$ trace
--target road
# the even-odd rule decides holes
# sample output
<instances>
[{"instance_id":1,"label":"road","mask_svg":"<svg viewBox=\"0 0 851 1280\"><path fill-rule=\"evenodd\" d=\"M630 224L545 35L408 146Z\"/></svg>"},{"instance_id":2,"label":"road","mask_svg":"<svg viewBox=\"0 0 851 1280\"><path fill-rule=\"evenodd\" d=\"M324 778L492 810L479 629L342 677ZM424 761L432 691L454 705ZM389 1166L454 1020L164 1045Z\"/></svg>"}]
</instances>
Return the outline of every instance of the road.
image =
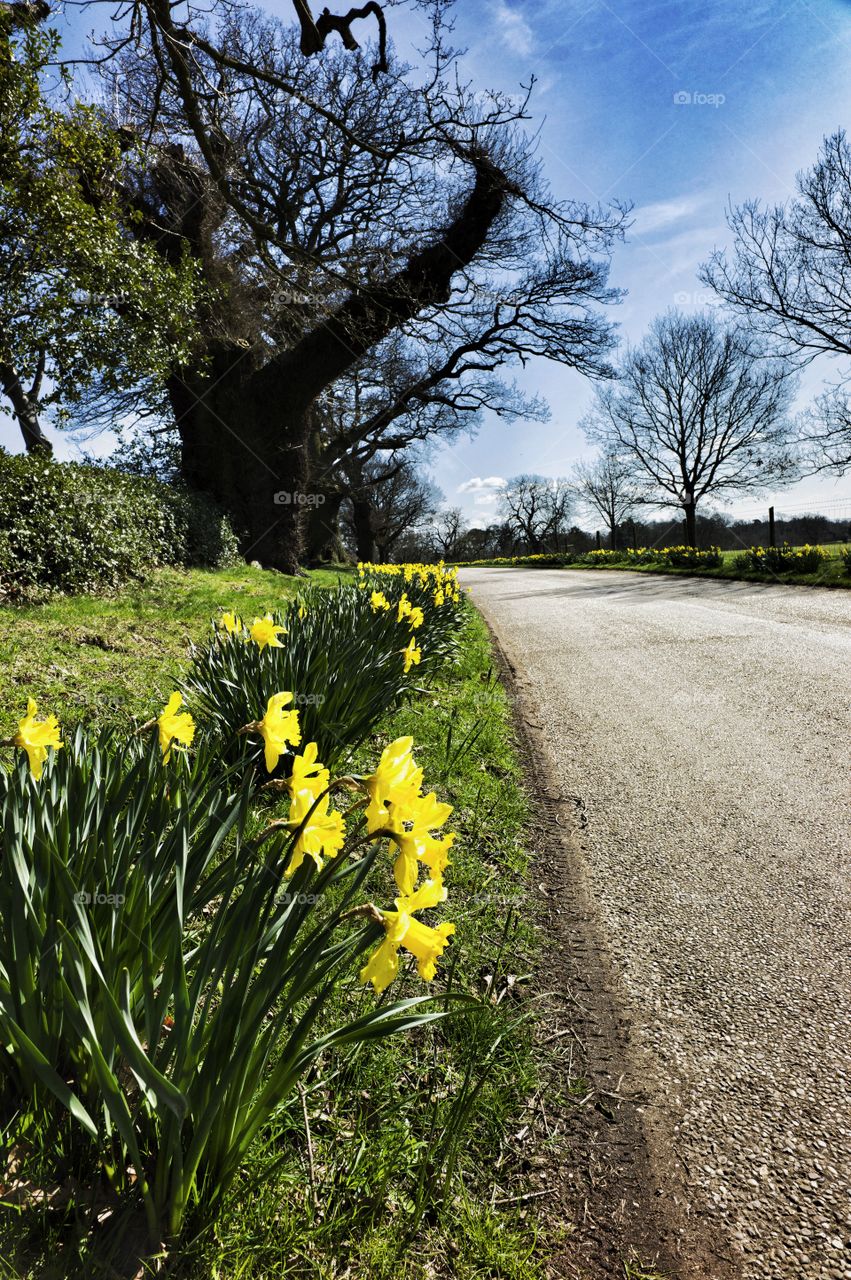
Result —
<instances>
[{"instance_id":1,"label":"road","mask_svg":"<svg viewBox=\"0 0 851 1280\"><path fill-rule=\"evenodd\" d=\"M565 792L582 796L589 821L578 837L593 898L646 1068L647 1085L686 1175L692 1212L720 1226L748 1280L834 1280L851 1278L851 704L851 595L845 592L600 571L470 569L460 575L523 681L525 710L540 721L554 773Z\"/></svg>"}]
</instances>

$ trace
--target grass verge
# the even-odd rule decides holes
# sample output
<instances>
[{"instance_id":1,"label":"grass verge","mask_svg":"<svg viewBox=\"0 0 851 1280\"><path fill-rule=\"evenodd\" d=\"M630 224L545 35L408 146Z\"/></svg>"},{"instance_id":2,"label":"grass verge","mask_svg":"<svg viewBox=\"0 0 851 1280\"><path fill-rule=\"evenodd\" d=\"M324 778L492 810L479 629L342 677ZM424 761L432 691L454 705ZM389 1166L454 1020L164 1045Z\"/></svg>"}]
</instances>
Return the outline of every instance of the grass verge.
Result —
<instances>
[{"instance_id":1,"label":"grass verge","mask_svg":"<svg viewBox=\"0 0 851 1280\"><path fill-rule=\"evenodd\" d=\"M391 737L412 733L428 787L455 805L452 826L459 833L448 878L457 932L447 967L448 985L484 996L482 1004L453 1020L346 1054L327 1055L306 1081L301 1095L254 1149L215 1231L187 1240L168 1270L181 1280L278 1276L426 1280L484 1277L536 1280L543 1268L533 1209L523 1203L521 1175L506 1154L526 1102L543 1084L524 990L541 945L527 906L523 836L527 804L519 784L507 699L493 672L485 624L470 610L456 665L389 718L362 750L366 762ZM204 633L210 614L223 605L261 612L298 584L277 575L243 571L156 573L148 584L109 599L74 598L23 611L4 611L9 626L0 653L4 714L30 692L64 720L99 722L143 714L171 688L189 642ZM4 1209L0 1223L0 1275L18 1280L64 1280L93 1271L75 1201L58 1198L54 1203ZM339 995L348 1002L373 998L354 982Z\"/></svg>"},{"instance_id":2,"label":"grass verge","mask_svg":"<svg viewBox=\"0 0 851 1280\"><path fill-rule=\"evenodd\" d=\"M244 566L220 571L159 569L144 580L109 596L61 596L48 603L24 607L0 606L0 738L15 731L28 694L63 723L82 722L95 727L125 723L130 716L149 716L160 707L174 687L175 674L186 659L189 647L207 634L210 618L222 608L236 608L250 617L298 590L299 579ZM331 585L350 576L345 570L317 570L310 577L320 585Z\"/></svg>"}]
</instances>

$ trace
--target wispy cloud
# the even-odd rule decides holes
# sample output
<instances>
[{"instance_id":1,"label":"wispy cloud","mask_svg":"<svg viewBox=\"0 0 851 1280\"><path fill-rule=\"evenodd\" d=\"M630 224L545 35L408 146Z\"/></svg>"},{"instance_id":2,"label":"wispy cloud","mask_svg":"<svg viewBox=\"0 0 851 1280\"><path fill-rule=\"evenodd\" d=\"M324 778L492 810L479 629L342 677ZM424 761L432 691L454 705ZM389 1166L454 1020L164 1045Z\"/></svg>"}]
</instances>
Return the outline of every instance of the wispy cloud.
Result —
<instances>
[{"instance_id":1,"label":"wispy cloud","mask_svg":"<svg viewBox=\"0 0 851 1280\"><path fill-rule=\"evenodd\" d=\"M637 207L634 212L634 231L637 236L650 235L670 228L692 217L708 204L708 197L691 195L678 197Z\"/></svg>"},{"instance_id":2,"label":"wispy cloud","mask_svg":"<svg viewBox=\"0 0 851 1280\"><path fill-rule=\"evenodd\" d=\"M496 27L504 44L514 52L524 57L532 54L535 48L535 40L533 31L520 12L504 0L494 0L491 9Z\"/></svg>"}]
</instances>

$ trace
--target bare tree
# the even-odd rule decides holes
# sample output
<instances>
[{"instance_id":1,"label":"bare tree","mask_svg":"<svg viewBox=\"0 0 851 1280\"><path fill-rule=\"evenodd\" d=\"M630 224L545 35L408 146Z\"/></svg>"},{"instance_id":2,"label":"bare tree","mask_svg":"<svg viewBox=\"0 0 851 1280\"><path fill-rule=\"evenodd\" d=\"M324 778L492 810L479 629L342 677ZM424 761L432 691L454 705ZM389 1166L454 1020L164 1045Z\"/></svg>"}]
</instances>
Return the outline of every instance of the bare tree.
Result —
<instances>
[{"instance_id":1,"label":"bare tree","mask_svg":"<svg viewBox=\"0 0 851 1280\"><path fill-rule=\"evenodd\" d=\"M650 498L655 505L683 509L689 544L696 545L696 513L698 504L709 495L722 496L759 491L767 485L788 482L797 475L788 410L795 383L786 362L768 358L756 338L723 325L711 313L690 317L674 311L656 319L644 341L624 357L618 382L597 394L596 403L581 425L590 440L623 456L647 485Z\"/></svg>"},{"instance_id":2,"label":"bare tree","mask_svg":"<svg viewBox=\"0 0 851 1280\"><path fill-rule=\"evenodd\" d=\"M483 344L472 334L462 353L456 348L455 373L447 372L447 362L437 355L436 342L430 349L431 368L424 367L423 352L400 336L380 344L375 353L335 382L314 406L316 426L312 439L311 486L326 499L314 508L308 526L308 552L310 561L325 558L329 536L333 542L336 513L345 497L359 504L358 491L364 489L365 468L376 458L384 459L378 472L391 470L396 460L404 459L413 447L422 458L434 441L450 439L461 433L475 433L485 409L507 421L547 418L546 405L496 377ZM357 522L368 521L368 503L357 516Z\"/></svg>"},{"instance_id":3,"label":"bare tree","mask_svg":"<svg viewBox=\"0 0 851 1280\"><path fill-rule=\"evenodd\" d=\"M573 481L577 493L587 506L602 517L609 532L611 548L616 548L618 527L631 516L644 497L646 490L637 476L635 463L616 452L607 448L592 462L581 462L575 467Z\"/></svg>"},{"instance_id":4,"label":"bare tree","mask_svg":"<svg viewBox=\"0 0 851 1280\"><path fill-rule=\"evenodd\" d=\"M504 489L500 491L500 513L519 543L532 554L561 550L564 535L568 527L574 496L572 488L564 479L554 479L532 474L524 474L509 479Z\"/></svg>"},{"instance_id":5,"label":"bare tree","mask_svg":"<svg viewBox=\"0 0 851 1280\"><path fill-rule=\"evenodd\" d=\"M401 538L412 530L425 527L435 514L442 495L415 458L397 460L384 467L381 459L374 459L364 469L362 486L343 507L350 535L356 545L359 559L386 562L392 559L394 549ZM364 520L368 523L368 535L365 535Z\"/></svg>"},{"instance_id":6,"label":"bare tree","mask_svg":"<svg viewBox=\"0 0 851 1280\"><path fill-rule=\"evenodd\" d=\"M843 130L825 138L814 166L797 177L798 194L784 205L764 206L754 200L729 210L728 222L734 238L731 252L716 251L702 269L701 276L752 330L769 339L778 353L803 364L821 355L846 359L851 355L851 150ZM851 464L851 414L843 385L851 376L850 368L837 385L818 399L812 411L804 417L802 434L812 470L829 469L842 474Z\"/></svg>"},{"instance_id":7,"label":"bare tree","mask_svg":"<svg viewBox=\"0 0 851 1280\"><path fill-rule=\"evenodd\" d=\"M439 511L432 527L434 543L441 557L445 560L452 560L457 558L459 545L465 529L465 520L461 509L457 507L453 507Z\"/></svg>"}]
</instances>

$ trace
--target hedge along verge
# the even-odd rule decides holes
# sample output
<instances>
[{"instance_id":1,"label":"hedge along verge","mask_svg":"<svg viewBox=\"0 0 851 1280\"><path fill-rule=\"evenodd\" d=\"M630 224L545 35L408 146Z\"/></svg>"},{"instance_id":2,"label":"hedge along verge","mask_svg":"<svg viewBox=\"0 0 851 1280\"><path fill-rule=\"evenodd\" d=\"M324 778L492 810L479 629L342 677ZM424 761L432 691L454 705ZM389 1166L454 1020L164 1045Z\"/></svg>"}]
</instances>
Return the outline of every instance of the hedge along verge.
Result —
<instances>
[{"instance_id":1,"label":"hedge along verge","mask_svg":"<svg viewBox=\"0 0 851 1280\"><path fill-rule=\"evenodd\" d=\"M721 551L718 547L699 549L684 546L611 550L601 549L579 554L568 552L502 557L457 563L456 567L558 568L567 570L604 569L770 583L848 588L851 584L851 547L832 555L827 548L809 545L795 548L785 544L775 548L752 547L740 552Z\"/></svg>"},{"instance_id":2,"label":"hedge along verge","mask_svg":"<svg viewBox=\"0 0 851 1280\"><path fill-rule=\"evenodd\" d=\"M207 498L153 479L87 464L60 462L37 455L11 455L0 449L0 598L11 602L40 600L56 593L98 592L113 589L157 566L223 566L238 561L238 541L225 516Z\"/></svg>"}]
</instances>

